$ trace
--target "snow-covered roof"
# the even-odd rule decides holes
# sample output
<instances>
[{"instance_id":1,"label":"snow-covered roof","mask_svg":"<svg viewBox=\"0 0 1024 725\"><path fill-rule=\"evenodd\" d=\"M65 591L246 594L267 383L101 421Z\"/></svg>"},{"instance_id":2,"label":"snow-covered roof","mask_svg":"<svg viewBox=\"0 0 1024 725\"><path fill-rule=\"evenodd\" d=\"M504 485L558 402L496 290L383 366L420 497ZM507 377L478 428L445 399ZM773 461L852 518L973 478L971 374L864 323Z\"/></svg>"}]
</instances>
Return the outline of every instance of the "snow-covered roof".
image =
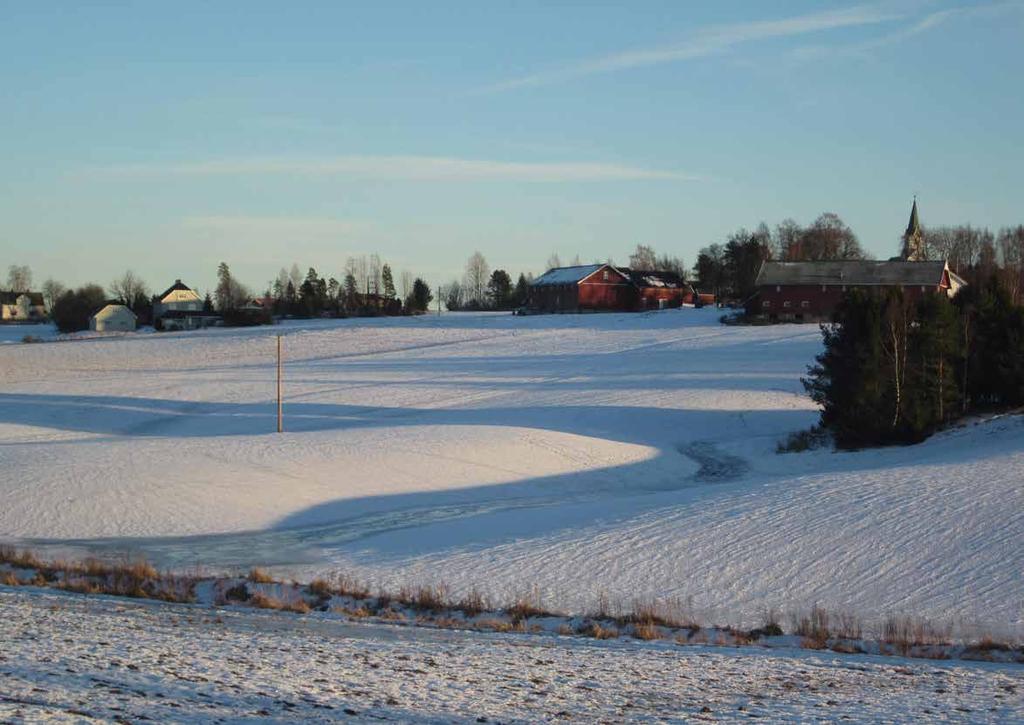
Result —
<instances>
[{"instance_id":1,"label":"snow-covered roof","mask_svg":"<svg viewBox=\"0 0 1024 725\"><path fill-rule=\"evenodd\" d=\"M652 270L619 269L623 272L626 273L634 284L638 287L675 289L687 287L687 283L677 274L672 272Z\"/></svg>"},{"instance_id":2,"label":"snow-covered roof","mask_svg":"<svg viewBox=\"0 0 1024 725\"><path fill-rule=\"evenodd\" d=\"M607 265L601 264L585 265L553 268L533 281L532 286L542 286L572 284L577 283Z\"/></svg>"},{"instance_id":3,"label":"snow-covered roof","mask_svg":"<svg viewBox=\"0 0 1024 725\"><path fill-rule=\"evenodd\" d=\"M814 262L764 262L757 278L757 285L821 285L825 286L844 285L880 286L909 285L938 286L942 281L946 264L942 261L917 262L909 261L818 261Z\"/></svg>"}]
</instances>

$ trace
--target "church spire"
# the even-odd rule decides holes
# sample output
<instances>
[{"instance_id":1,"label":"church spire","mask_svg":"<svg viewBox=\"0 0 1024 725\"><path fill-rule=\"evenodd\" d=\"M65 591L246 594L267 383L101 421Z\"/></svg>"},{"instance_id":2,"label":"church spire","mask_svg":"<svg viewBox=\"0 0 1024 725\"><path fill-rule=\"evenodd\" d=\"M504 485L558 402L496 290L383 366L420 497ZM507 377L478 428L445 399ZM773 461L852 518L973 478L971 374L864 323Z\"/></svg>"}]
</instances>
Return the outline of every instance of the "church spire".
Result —
<instances>
[{"instance_id":1,"label":"church spire","mask_svg":"<svg viewBox=\"0 0 1024 725\"><path fill-rule=\"evenodd\" d=\"M925 256L924 241L923 234L919 219L916 195L915 195L907 228L903 236L903 245L902 256L905 261L925 261Z\"/></svg>"},{"instance_id":2,"label":"church spire","mask_svg":"<svg viewBox=\"0 0 1024 725\"><path fill-rule=\"evenodd\" d=\"M915 195L913 202L910 218L907 229L904 236L909 237L921 234L921 230L919 221L917 204Z\"/></svg>"}]
</instances>

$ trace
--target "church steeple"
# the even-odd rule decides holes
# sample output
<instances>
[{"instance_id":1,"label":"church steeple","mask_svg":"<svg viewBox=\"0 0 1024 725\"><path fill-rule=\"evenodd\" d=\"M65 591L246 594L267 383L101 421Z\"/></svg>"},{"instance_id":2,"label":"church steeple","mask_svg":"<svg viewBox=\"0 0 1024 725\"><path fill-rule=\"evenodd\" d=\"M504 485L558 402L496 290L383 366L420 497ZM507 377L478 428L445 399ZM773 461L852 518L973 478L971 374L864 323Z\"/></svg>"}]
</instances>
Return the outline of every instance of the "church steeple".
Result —
<instances>
[{"instance_id":1,"label":"church steeple","mask_svg":"<svg viewBox=\"0 0 1024 725\"><path fill-rule=\"evenodd\" d=\"M919 220L917 204L915 195L912 207L909 222L906 230L903 236L903 243L902 256L905 261L925 261L924 241L923 234Z\"/></svg>"}]
</instances>

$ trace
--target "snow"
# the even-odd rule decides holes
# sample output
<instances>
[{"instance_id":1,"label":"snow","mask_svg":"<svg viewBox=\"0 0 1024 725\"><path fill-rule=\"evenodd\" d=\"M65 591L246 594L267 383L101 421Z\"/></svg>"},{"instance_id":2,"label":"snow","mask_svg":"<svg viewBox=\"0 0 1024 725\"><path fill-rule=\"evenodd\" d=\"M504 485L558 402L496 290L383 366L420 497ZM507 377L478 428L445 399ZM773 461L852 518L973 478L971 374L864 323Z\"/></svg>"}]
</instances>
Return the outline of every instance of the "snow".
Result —
<instances>
[{"instance_id":1,"label":"snow","mask_svg":"<svg viewBox=\"0 0 1024 725\"><path fill-rule=\"evenodd\" d=\"M942 434L919 446L854 453L775 454L778 440L815 422L816 411L798 381L821 346L816 326L722 327L715 309L684 309L645 314L531 316L453 314L415 318L297 322L266 328L138 335L54 344L4 346L0 359L0 536L45 549L144 552L162 566L232 568L263 564L304 578L340 570L386 586L446 582L456 593L475 585L498 599L536 588L546 606L577 611L591 610L599 596L630 605L634 598L677 598L717 623L758 625L764 606L793 610L817 604L868 618L899 612L949 620L998 634L1024 627L1024 439L1020 417L1006 417ZM275 435L274 346L283 333L286 358L285 434Z\"/></svg>"},{"instance_id":2,"label":"snow","mask_svg":"<svg viewBox=\"0 0 1024 725\"><path fill-rule=\"evenodd\" d=\"M350 623L332 618L131 601L0 587L0 614L6 630L0 654L0 721L15 722L47 720L72 721L248 722L258 718L276 722L345 720L403 722L670 721L702 720L736 722L757 718L796 722L813 720L909 723L927 721L1010 722L1024 719L1024 679L1019 666L984 663L950 663L800 651L683 647L664 642L648 643L605 642L547 635L502 635Z\"/></svg>"},{"instance_id":3,"label":"snow","mask_svg":"<svg viewBox=\"0 0 1024 725\"><path fill-rule=\"evenodd\" d=\"M42 340L56 339L58 332L55 326L49 323L25 324L0 324L0 345L18 343L22 343L26 337Z\"/></svg>"}]
</instances>

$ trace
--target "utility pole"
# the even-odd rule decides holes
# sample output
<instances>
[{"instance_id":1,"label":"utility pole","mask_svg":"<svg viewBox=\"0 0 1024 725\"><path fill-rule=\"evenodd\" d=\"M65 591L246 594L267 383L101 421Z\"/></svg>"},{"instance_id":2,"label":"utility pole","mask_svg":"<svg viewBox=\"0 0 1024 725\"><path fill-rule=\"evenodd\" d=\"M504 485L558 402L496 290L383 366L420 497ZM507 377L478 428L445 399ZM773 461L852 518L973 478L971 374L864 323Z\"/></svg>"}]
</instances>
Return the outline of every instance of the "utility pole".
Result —
<instances>
[{"instance_id":1,"label":"utility pole","mask_svg":"<svg viewBox=\"0 0 1024 725\"><path fill-rule=\"evenodd\" d=\"M282 434L283 430L282 385L282 336L277 334L277 432Z\"/></svg>"}]
</instances>

